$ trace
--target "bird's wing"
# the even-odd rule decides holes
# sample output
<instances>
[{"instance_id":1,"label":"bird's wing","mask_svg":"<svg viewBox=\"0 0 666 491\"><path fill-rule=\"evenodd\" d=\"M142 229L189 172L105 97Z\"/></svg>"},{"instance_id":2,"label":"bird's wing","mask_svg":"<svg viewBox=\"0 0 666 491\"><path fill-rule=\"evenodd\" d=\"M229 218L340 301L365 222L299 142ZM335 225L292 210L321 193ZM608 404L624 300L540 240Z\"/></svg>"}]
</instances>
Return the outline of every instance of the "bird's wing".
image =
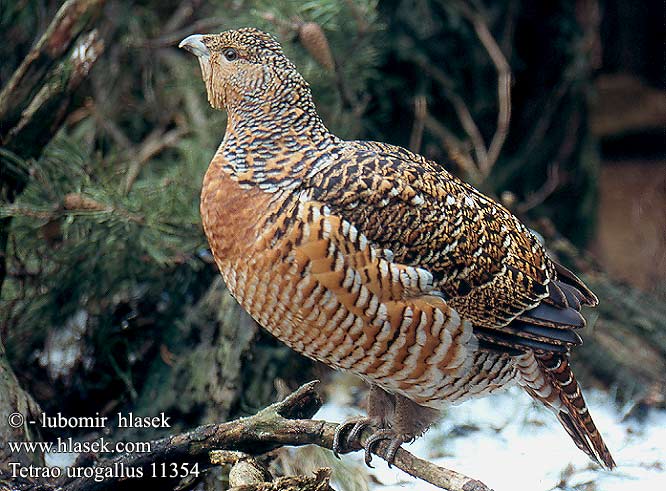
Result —
<instances>
[{"instance_id":1,"label":"bird's wing","mask_svg":"<svg viewBox=\"0 0 666 491\"><path fill-rule=\"evenodd\" d=\"M308 197L308 193L302 193L275 215L272 227L267 227L258 249L278 253L273 260L281 270L281 281L285 283L284 294L289 296L289 314L281 317L293 320L293 329L304 329L307 325L309 341L293 346L297 350L337 368L352 370L392 391L410 393L411 398L419 398L413 389L418 380L435 381L466 370L477 347L470 322L462 320L433 287L433 277L427 270L394 262L389 252L377 248L352 224L321 203ZM421 389L425 390L429 387L425 382Z\"/></svg>"},{"instance_id":2,"label":"bird's wing","mask_svg":"<svg viewBox=\"0 0 666 491\"><path fill-rule=\"evenodd\" d=\"M574 274L550 259L536 237L506 209L471 186L457 179L440 166L404 149L379 143L351 142L336 160L312 173L302 184L304 191L344 221L349 223L377 249L386 250L394 262L430 272L433 278L433 288L443 292L447 305L472 322L475 336L483 349L505 351L515 356L520 382L532 396L553 408L562 424L577 445L594 459L612 469L614 462L589 414L568 362L569 348L582 342L574 330L585 325L579 309L583 305L596 306L597 298Z\"/></svg>"},{"instance_id":3,"label":"bird's wing","mask_svg":"<svg viewBox=\"0 0 666 491\"><path fill-rule=\"evenodd\" d=\"M397 263L424 269L432 274L434 287L443 293L448 304L473 323L476 334L484 347L515 353L533 349L566 353L570 346L580 343L580 338L572 330L585 324L579 313L580 304L593 304L596 299L573 274L551 261L539 241L520 221L501 205L450 174L441 166L399 147L369 142L348 142L346 148L335 161L312 174L302 185L313 197L352 224L377 247L391 251Z\"/></svg>"}]
</instances>

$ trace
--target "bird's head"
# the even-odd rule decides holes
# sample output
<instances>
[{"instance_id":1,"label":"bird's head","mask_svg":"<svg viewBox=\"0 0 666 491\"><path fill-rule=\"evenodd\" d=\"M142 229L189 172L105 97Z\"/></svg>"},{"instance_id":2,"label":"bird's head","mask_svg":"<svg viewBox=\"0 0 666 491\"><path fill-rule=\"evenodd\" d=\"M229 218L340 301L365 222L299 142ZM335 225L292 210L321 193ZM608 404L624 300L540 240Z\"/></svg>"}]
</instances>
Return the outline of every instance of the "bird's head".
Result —
<instances>
[{"instance_id":1,"label":"bird's head","mask_svg":"<svg viewBox=\"0 0 666 491\"><path fill-rule=\"evenodd\" d=\"M309 87L290 60L285 56L279 43L269 34L254 28L244 28L222 32L221 34L191 35L180 42L179 47L187 50L198 57L210 104L213 108L231 110L261 106L272 105L281 100L296 102L300 98L309 96Z\"/></svg>"}]
</instances>

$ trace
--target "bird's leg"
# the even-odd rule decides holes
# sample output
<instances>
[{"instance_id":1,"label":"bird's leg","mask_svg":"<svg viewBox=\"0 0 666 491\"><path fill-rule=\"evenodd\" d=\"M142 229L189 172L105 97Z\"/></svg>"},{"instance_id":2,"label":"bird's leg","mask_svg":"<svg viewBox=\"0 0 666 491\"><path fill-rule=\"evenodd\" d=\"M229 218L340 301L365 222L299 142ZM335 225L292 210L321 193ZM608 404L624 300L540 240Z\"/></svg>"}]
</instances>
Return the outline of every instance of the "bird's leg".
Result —
<instances>
[{"instance_id":1,"label":"bird's leg","mask_svg":"<svg viewBox=\"0 0 666 491\"><path fill-rule=\"evenodd\" d=\"M383 440L389 440L389 444L384 457L387 462L391 466L397 451L403 443L411 442L417 437L424 433L437 418L440 412L435 409L422 406L400 395L394 395L395 407L389 427L380 429L375 432L364 442L365 456L366 465L370 465L372 449L379 442Z\"/></svg>"},{"instance_id":2,"label":"bird's leg","mask_svg":"<svg viewBox=\"0 0 666 491\"><path fill-rule=\"evenodd\" d=\"M336 454L342 449L343 434L348 431L345 441L345 447L349 447L360 437L363 430L369 426L374 427L374 432L362 445L365 451L365 463L371 467L372 451L377 443L383 440L390 440L385 457L390 466L399 447L406 442L410 442L425 432L430 425L437 419L440 412L434 409L422 406L403 396L391 394L378 387L373 385L369 391L367 403L367 417L357 417L349 418L338 426L334 435L333 449Z\"/></svg>"},{"instance_id":3,"label":"bird's leg","mask_svg":"<svg viewBox=\"0 0 666 491\"><path fill-rule=\"evenodd\" d=\"M344 449L350 446L359 439L361 433L367 426L374 426L381 430L389 427L391 421L395 410L395 396L386 392L377 386L372 385L367 396L367 416L356 416L347 419L338 426L335 432L333 444L333 450L336 455ZM346 432L347 434L346 438L343 437Z\"/></svg>"}]
</instances>

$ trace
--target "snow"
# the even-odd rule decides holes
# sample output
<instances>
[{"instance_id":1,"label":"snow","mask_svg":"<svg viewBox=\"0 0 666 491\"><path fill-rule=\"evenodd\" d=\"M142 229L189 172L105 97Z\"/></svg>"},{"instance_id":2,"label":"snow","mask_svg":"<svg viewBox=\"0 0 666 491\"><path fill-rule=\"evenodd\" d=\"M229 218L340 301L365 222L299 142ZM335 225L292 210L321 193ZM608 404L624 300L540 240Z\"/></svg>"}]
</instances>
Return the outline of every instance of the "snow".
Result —
<instances>
[{"instance_id":1,"label":"snow","mask_svg":"<svg viewBox=\"0 0 666 491\"><path fill-rule=\"evenodd\" d=\"M608 395L600 391L586 391L586 397L593 417L618 465L614 471L605 471L594 464L574 445L553 414L546 409L535 406L521 389L515 387L507 392L471 401L449 408L441 421L424 436L405 448L417 456L481 480L496 491L545 491L568 490L607 491L666 491L666 411L654 409L642 423L632 419L624 420L621 410L610 402ZM417 480L394 468L390 469L382 459L375 457L370 472L380 484L371 485L371 489L386 491L429 491L439 489ZM338 402L326 403L316 417L332 421L341 421L360 412ZM361 451L344 457L362 461Z\"/></svg>"},{"instance_id":2,"label":"snow","mask_svg":"<svg viewBox=\"0 0 666 491\"><path fill-rule=\"evenodd\" d=\"M52 380L62 379L66 379L76 367L81 360L83 352L83 337L87 328L88 316L87 311L80 309L66 321L65 325L60 329L53 330L49 331L44 350L38 354L38 358L39 364L46 368Z\"/></svg>"}]
</instances>

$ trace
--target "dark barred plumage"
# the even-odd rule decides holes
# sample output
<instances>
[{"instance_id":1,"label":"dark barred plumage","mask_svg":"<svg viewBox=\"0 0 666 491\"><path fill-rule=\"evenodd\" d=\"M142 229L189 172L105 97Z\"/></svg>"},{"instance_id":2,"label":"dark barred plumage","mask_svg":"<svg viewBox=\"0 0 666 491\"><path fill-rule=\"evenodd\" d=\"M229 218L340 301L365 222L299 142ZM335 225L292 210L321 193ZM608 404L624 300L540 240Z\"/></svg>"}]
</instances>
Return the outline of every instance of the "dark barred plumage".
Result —
<instances>
[{"instance_id":1,"label":"dark barred plumage","mask_svg":"<svg viewBox=\"0 0 666 491\"><path fill-rule=\"evenodd\" d=\"M217 263L232 294L262 326L297 351L333 367L355 373L371 384L367 415L340 426L334 447L341 448L346 431L351 439L370 423L377 429L366 445L367 453L379 439L390 439L390 454L402 443L424 432L444 405L499 390L517 382L532 396L552 409L576 444L593 459L612 469L614 462L590 416L568 362L569 349L582 342L574 330L585 326L580 306L595 306L598 300L574 274L551 260L537 238L507 209L447 172L442 166L399 147L376 142L344 141L329 133L317 114L308 85L271 36L255 29L241 29L216 35L190 36L180 45L198 55L211 106L228 111L227 130L204 179L201 206L204 228Z\"/></svg>"}]
</instances>

